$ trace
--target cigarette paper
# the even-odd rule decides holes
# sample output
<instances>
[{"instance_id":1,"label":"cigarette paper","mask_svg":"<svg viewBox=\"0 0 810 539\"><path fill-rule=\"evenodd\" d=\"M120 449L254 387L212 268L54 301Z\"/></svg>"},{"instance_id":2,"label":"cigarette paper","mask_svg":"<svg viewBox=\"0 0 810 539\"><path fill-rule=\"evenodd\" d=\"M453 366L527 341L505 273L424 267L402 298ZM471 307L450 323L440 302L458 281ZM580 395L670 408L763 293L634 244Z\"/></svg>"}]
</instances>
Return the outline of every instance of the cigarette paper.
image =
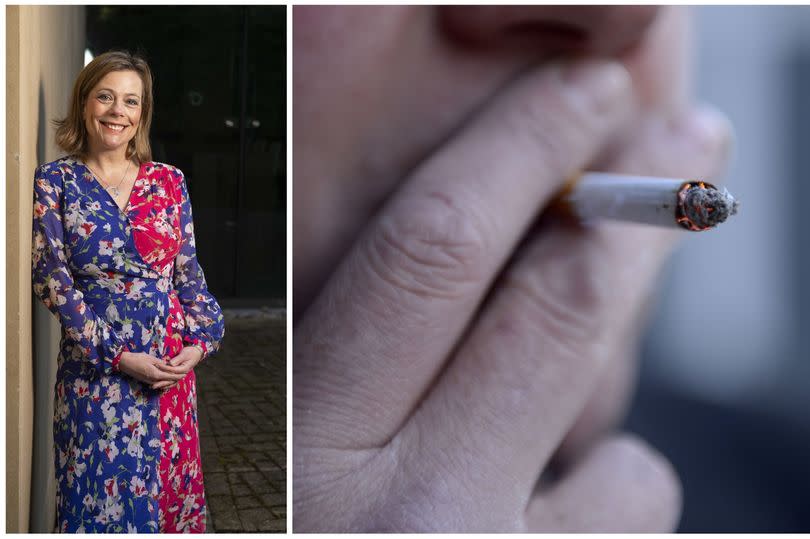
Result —
<instances>
[{"instance_id":1,"label":"cigarette paper","mask_svg":"<svg viewBox=\"0 0 810 539\"><path fill-rule=\"evenodd\" d=\"M739 204L725 188L720 189L704 181L625 175L610 173L586 172L571 181L556 201L555 206L581 222L589 222L602 219L632 222L667 227L683 228L692 231L700 231L712 229L732 215L736 214Z\"/></svg>"}]
</instances>

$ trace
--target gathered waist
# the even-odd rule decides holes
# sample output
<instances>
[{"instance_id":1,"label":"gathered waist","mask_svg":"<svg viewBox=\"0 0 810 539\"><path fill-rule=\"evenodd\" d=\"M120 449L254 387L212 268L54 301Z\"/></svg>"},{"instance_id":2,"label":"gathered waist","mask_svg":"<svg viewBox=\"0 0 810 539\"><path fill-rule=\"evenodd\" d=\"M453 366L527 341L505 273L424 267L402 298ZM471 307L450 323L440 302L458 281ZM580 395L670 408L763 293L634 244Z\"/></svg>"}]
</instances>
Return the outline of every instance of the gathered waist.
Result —
<instances>
[{"instance_id":1,"label":"gathered waist","mask_svg":"<svg viewBox=\"0 0 810 539\"><path fill-rule=\"evenodd\" d=\"M169 279L137 279L127 280L122 286L118 286L119 280L114 283L93 279L75 280L76 289L82 292L86 304L96 316L102 318L109 323L112 330L126 343L126 347L129 351L150 353L156 357L162 357L166 349L165 339L168 334L181 333L185 325L181 309L179 298Z\"/></svg>"},{"instance_id":2,"label":"gathered waist","mask_svg":"<svg viewBox=\"0 0 810 539\"><path fill-rule=\"evenodd\" d=\"M99 300L113 301L117 303L123 301L136 301L153 298L157 296L169 296L176 293L169 278L154 279L143 279L139 278L126 281L105 282L95 279L76 279L75 284L77 289L81 291L86 300L92 303Z\"/></svg>"}]
</instances>

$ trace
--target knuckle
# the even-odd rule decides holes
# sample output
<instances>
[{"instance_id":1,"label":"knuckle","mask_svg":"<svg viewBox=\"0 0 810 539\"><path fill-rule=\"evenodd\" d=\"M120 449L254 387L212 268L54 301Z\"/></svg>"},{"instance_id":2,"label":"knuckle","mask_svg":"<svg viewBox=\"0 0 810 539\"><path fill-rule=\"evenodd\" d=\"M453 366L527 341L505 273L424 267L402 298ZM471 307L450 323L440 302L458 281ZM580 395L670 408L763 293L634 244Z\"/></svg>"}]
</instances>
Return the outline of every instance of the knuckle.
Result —
<instances>
[{"instance_id":1,"label":"knuckle","mask_svg":"<svg viewBox=\"0 0 810 539\"><path fill-rule=\"evenodd\" d=\"M474 450L468 450L463 429L458 429L459 445L440 449L433 446L428 449L424 444L431 445L435 424L410 424L406 442L399 436L386 448L388 458L397 463L392 472L392 481L398 486L383 495L371 529L376 532L405 532L414 533L460 531L475 529L480 522L469 514L469 507L463 500L476 499L478 487L466 471L474 464L480 467L475 461ZM484 473L479 469L477 474Z\"/></svg>"},{"instance_id":2,"label":"knuckle","mask_svg":"<svg viewBox=\"0 0 810 539\"><path fill-rule=\"evenodd\" d=\"M530 261L527 267L504 275L503 287L508 297L507 302L515 305L511 312L519 314L506 315L501 328L519 327L542 328L544 337L560 348L579 352L590 343L600 342L612 321L616 320L613 295L608 283L602 276L603 269L592 258L599 247L580 244L572 248L573 242L560 241L542 250L542 257L547 263L536 264ZM536 267L543 267L543 271L535 271Z\"/></svg>"},{"instance_id":3,"label":"knuckle","mask_svg":"<svg viewBox=\"0 0 810 539\"><path fill-rule=\"evenodd\" d=\"M408 478L404 478L399 487L384 500L380 511L376 512L368 530L377 533L423 533L464 529L464 512L458 501L467 496L460 496L455 490L442 472L422 467L412 471Z\"/></svg>"},{"instance_id":4,"label":"knuckle","mask_svg":"<svg viewBox=\"0 0 810 539\"><path fill-rule=\"evenodd\" d=\"M504 116L505 127L511 138L536 156L538 160L554 173L562 173L571 167L566 166L566 159L570 158L572 147L581 147L582 133L589 131L588 117L580 108L573 105L572 101L564 98L559 93L549 92L548 100L526 99L515 106L511 113Z\"/></svg>"},{"instance_id":5,"label":"knuckle","mask_svg":"<svg viewBox=\"0 0 810 539\"><path fill-rule=\"evenodd\" d=\"M403 202L398 211L393 214L382 217L377 231L366 245L365 255L370 269L376 277L398 290L405 290L419 296L438 297L457 297L464 294L470 285L481 281L485 274L484 270L490 248L490 241L481 217L475 214L469 204L463 209L448 195L436 192L424 195L417 195Z\"/></svg>"}]
</instances>

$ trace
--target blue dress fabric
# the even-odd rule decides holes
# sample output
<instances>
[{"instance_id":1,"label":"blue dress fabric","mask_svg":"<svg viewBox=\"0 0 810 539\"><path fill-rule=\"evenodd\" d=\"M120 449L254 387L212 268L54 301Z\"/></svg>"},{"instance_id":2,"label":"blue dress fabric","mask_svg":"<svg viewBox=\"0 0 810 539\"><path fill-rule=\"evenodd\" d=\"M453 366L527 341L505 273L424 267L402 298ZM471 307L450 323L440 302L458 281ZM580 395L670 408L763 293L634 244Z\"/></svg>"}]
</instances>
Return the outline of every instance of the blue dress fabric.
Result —
<instances>
[{"instance_id":1,"label":"blue dress fabric","mask_svg":"<svg viewBox=\"0 0 810 539\"><path fill-rule=\"evenodd\" d=\"M55 393L54 438L57 491L58 530L65 532L160 532L159 515L161 436L159 421L161 393L116 369L122 351L147 353L168 361L166 341L172 302L179 302L183 316L179 323L183 345L198 344L206 356L217 350L225 329L221 309L209 291L196 255L190 202L183 172L169 165L152 162L141 164L132 194L150 205L121 209L84 164L76 158L66 157L38 167L35 174L34 195L32 278L34 291L58 318L62 328ZM177 240L166 242L168 252L140 253L135 231L142 235L140 244L161 245L161 237Z\"/></svg>"}]
</instances>

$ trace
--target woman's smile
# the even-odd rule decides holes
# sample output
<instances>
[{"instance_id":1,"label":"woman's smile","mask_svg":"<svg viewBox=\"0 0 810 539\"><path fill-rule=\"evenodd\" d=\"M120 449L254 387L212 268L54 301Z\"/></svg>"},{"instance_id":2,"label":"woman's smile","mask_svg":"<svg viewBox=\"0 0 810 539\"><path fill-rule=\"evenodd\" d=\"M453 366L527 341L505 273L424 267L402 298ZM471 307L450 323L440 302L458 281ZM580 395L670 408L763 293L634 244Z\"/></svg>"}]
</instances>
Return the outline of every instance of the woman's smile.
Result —
<instances>
[{"instance_id":1,"label":"woman's smile","mask_svg":"<svg viewBox=\"0 0 810 539\"><path fill-rule=\"evenodd\" d=\"M115 71L107 74L90 92L85 106L85 121L88 134L88 141L91 152L117 150L127 145L135 137L142 112L142 103L143 85L139 75L133 71Z\"/></svg>"},{"instance_id":2,"label":"woman's smile","mask_svg":"<svg viewBox=\"0 0 810 539\"><path fill-rule=\"evenodd\" d=\"M127 126L120 124L109 122L99 121L100 124L108 130L114 133L118 134L122 132Z\"/></svg>"}]
</instances>

